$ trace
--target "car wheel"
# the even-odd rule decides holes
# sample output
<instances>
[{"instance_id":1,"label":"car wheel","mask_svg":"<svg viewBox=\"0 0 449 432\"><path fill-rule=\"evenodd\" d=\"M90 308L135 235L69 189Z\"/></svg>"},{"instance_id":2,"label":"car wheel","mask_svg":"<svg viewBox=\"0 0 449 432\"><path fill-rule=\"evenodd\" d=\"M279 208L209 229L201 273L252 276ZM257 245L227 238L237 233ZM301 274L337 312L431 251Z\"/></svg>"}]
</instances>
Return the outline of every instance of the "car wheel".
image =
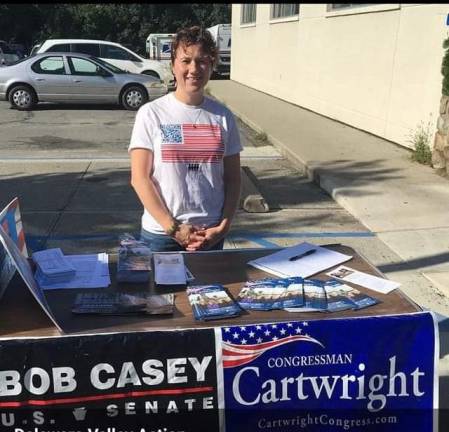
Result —
<instances>
[{"instance_id":1,"label":"car wheel","mask_svg":"<svg viewBox=\"0 0 449 432\"><path fill-rule=\"evenodd\" d=\"M37 98L34 90L30 87L23 85L14 87L9 94L9 99L11 106L19 110L29 110L33 108L37 102Z\"/></svg>"},{"instance_id":2,"label":"car wheel","mask_svg":"<svg viewBox=\"0 0 449 432\"><path fill-rule=\"evenodd\" d=\"M142 74L149 75L154 77L158 79L160 79L160 75L156 72L152 70L146 70L142 72Z\"/></svg>"},{"instance_id":3,"label":"car wheel","mask_svg":"<svg viewBox=\"0 0 449 432\"><path fill-rule=\"evenodd\" d=\"M146 90L141 87L137 86L130 86L125 89L122 94L121 101L124 108L128 110L136 110L140 108L144 104L148 101L148 96Z\"/></svg>"}]
</instances>

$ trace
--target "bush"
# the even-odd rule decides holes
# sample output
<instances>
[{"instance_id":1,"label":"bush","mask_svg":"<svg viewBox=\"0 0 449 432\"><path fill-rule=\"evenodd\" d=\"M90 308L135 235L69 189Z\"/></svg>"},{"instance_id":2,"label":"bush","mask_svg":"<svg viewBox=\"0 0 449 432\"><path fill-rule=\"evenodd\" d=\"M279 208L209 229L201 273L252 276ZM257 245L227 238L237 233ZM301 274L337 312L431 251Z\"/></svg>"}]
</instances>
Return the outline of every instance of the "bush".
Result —
<instances>
[{"instance_id":1,"label":"bush","mask_svg":"<svg viewBox=\"0 0 449 432\"><path fill-rule=\"evenodd\" d=\"M430 144L432 136L432 124L430 119L426 126L422 121L410 135L410 139L408 141L413 144L415 150L411 157L411 159L419 163L427 165L431 165L431 161L432 153L430 148Z\"/></svg>"},{"instance_id":2,"label":"bush","mask_svg":"<svg viewBox=\"0 0 449 432\"><path fill-rule=\"evenodd\" d=\"M448 96L449 96L449 38L447 38L443 43L443 47L446 51L445 54L443 58L441 72L443 76L443 87L442 91L443 95Z\"/></svg>"}]
</instances>

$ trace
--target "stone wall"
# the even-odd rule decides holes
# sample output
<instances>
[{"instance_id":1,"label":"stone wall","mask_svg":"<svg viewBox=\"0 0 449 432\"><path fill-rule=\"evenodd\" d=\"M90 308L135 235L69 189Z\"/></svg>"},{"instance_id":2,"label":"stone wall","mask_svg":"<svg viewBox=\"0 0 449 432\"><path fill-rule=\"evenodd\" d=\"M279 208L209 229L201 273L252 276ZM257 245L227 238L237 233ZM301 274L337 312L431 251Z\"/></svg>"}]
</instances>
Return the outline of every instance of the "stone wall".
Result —
<instances>
[{"instance_id":1,"label":"stone wall","mask_svg":"<svg viewBox=\"0 0 449 432\"><path fill-rule=\"evenodd\" d=\"M440 103L440 107L439 116L437 124L437 130L435 137L432 153L432 164L437 173L443 176L449 176L449 96L442 95Z\"/></svg>"}]
</instances>

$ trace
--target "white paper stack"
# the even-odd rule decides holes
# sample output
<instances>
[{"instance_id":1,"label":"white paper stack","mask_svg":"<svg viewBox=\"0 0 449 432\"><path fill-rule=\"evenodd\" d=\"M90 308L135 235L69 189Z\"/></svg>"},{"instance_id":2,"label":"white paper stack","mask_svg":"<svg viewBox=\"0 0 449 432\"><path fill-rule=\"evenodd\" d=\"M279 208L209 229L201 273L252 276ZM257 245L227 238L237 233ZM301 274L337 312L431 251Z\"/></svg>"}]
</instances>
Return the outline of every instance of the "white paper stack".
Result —
<instances>
[{"instance_id":1,"label":"white paper stack","mask_svg":"<svg viewBox=\"0 0 449 432\"><path fill-rule=\"evenodd\" d=\"M304 242L303 243L283 249L267 256L253 260L248 262L249 265L280 277L284 277L298 276L306 278L349 260L353 257L310 243Z\"/></svg>"},{"instance_id":2,"label":"white paper stack","mask_svg":"<svg viewBox=\"0 0 449 432\"><path fill-rule=\"evenodd\" d=\"M76 275L76 270L66 258L63 254L61 248L55 248L53 249L49 249L36 252L32 254L32 258L37 266L37 270L35 276L37 280L47 284L66 282L72 279Z\"/></svg>"}]
</instances>

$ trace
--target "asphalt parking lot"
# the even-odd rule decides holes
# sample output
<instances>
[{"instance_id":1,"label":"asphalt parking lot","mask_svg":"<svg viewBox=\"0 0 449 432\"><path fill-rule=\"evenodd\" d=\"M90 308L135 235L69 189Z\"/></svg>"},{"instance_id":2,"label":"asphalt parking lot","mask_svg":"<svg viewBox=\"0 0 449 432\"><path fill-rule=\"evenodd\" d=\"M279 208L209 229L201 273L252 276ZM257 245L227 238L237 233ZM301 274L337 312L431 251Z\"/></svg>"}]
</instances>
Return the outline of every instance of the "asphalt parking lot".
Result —
<instances>
[{"instance_id":1,"label":"asphalt parking lot","mask_svg":"<svg viewBox=\"0 0 449 432\"><path fill-rule=\"evenodd\" d=\"M112 244L88 242L90 248L108 248L114 244L116 235L124 230L139 231L141 207L129 185L129 166L127 148L134 120L135 113L114 106L62 105L45 104L30 112L22 112L10 109L8 102L0 102L0 123L2 130L0 141L0 158L2 165L1 206L5 205L15 196L19 196L26 231L31 239L31 247L47 246L63 237L67 247L75 249L80 245L78 237L101 236L112 240ZM360 224L278 153L269 143L258 141L255 133L241 122L240 129L243 142L242 165L247 166L260 192L269 204L271 210L267 213L247 213L239 210L227 247L262 247L268 245L286 245L308 238L322 243L339 241L363 243L374 239L368 230Z\"/></svg>"}]
</instances>

